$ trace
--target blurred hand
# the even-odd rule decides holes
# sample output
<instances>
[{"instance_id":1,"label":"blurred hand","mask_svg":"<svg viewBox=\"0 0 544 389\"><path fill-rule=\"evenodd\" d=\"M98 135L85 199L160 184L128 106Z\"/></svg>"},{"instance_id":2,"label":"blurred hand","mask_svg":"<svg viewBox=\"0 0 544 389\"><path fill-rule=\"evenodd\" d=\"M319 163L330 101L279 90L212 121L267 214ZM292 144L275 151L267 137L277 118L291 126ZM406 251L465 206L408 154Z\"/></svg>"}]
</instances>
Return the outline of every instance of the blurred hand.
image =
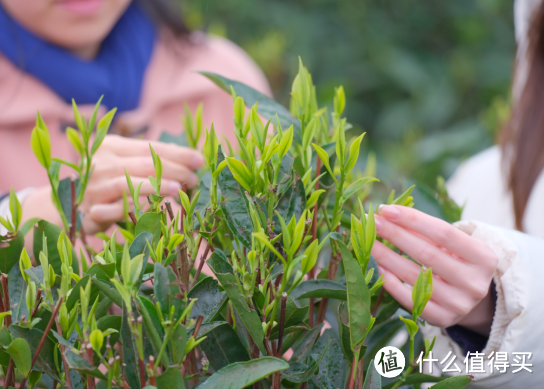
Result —
<instances>
[{"instance_id":1,"label":"blurred hand","mask_svg":"<svg viewBox=\"0 0 544 389\"><path fill-rule=\"evenodd\" d=\"M131 178L135 187L143 182L139 195L144 196L152 194L154 190L147 177L156 175L149 147L149 142L161 158L163 167L161 194L167 196L177 195L182 184L192 187L197 184L197 175L192 171L199 168L204 164L204 159L201 153L195 150L170 144L125 138L114 135L107 135L93 159L93 168L91 178L87 186L85 197L79 209L85 216L83 221L85 232L91 234L107 229L111 224L124 218L122 197L124 191L130 197L125 175L125 168ZM60 218L51 201L50 188L42 188L27 197L23 204L25 219L33 217L40 217L52 222L61 223Z\"/></svg>"},{"instance_id":2,"label":"blurred hand","mask_svg":"<svg viewBox=\"0 0 544 389\"><path fill-rule=\"evenodd\" d=\"M494 300L490 290L491 281L498 264L498 260L494 253L485 243L470 236L446 222L408 207L393 205L381 205L376 220L377 235L390 242L417 262L427 268L431 267L433 271L433 294L422 315L423 319L435 326L446 327L458 324L485 335L489 334L494 312ZM386 282L383 287L408 310L412 309L411 289L402 282L413 286L420 272L420 266L410 260L396 253L377 240L371 252L378 264Z\"/></svg>"}]
</instances>

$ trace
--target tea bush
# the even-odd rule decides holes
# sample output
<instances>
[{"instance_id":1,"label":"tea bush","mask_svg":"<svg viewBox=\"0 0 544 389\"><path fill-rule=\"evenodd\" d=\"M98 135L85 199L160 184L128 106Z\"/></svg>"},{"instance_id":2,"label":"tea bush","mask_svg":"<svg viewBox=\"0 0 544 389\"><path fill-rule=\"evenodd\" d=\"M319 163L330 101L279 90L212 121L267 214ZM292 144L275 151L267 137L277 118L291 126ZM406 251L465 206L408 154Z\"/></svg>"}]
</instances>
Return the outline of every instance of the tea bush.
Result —
<instances>
[{"instance_id":1,"label":"tea bush","mask_svg":"<svg viewBox=\"0 0 544 389\"><path fill-rule=\"evenodd\" d=\"M126 219L118 223L112 235L100 234L104 245L98 252L87 244L78 209L92 171L92 158L107 133L116 110L112 110L97 122L98 105L88 121L73 103L77 129L69 128L66 135L81 157L77 164L52 157L48 128L38 113L30 146L50 178L53 201L62 217L63 229L42 219L21 224L22 208L13 190L10 197L11 217L0 221L10 231L0 239L0 262L2 294L0 301L0 359L6 387L131 388L277 388L382 388L382 383L371 359L405 325L410 337L403 347L409 366L399 378L385 382L383 388L396 388L401 385L438 382L434 387L465 388L470 377L434 377L419 373L415 361L420 353L427 357L435 342L421 337L417 323L432 293L432 269L422 270L412 292L414 311L409 316L383 288L384 281L370 252L376 238L373 205L365 201L377 179L354 169L364 134L348 142L344 132L351 127L343 115L346 102L343 87L336 88L332 113L318 106L311 76L300 62L299 71L293 83L289 110L241 83L214 74L202 73L232 95L237 145L220 145L213 127L202 131L202 107L184 117L185 134L178 137L163 133L162 140L195 147L203 135L206 165L197 188L179 193L179 208L160 195L163 162L150 145L156 176L148 178L156 192L141 202L140 185L135 186L127 174L130 201L125 198ZM454 220L460 213L441 185L438 199L428 197ZM413 206L412 187L397 198L392 191L387 203ZM60 165L71 166L79 178L59 180ZM24 235L33 229L33 256L24 247ZM215 277L201 273L206 263ZM75 248L77 238L83 242L79 253ZM283 358L290 349L288 361Z\"/></svg>"}]
</instances>

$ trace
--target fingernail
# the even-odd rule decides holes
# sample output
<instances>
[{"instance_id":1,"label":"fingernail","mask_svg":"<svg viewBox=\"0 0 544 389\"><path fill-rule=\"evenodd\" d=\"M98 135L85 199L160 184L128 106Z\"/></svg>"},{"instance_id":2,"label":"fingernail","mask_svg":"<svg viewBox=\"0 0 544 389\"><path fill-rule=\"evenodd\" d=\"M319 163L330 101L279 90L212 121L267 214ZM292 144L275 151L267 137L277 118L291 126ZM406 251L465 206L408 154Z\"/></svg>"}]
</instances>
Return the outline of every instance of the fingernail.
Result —
<instances>
[{"instance_id":1,"label":"fingernail","mask_svg":"<svg viewBox=\"0 0 544 389\"><path fill-rule=\"evenodd\" d=\"M379 216L377 217L375 217L375 223L376 231L378 232L381 228L383 224L383 222L384 221L380 220Z\"/></svg>"},{"instance_id":2,"label":"fingernail","mask_svg":"<svg viewBox=\"0 0 544 389\"><path fill-rule=\"evenodd\" d=\"M193 159L193 166L195 169L198 168L202 167L202 166L204 163L204 157L200 154L196 154Z\"/></svg>"},{"instance_id":3,"label":"fingernail","mask_svg":"<svg viewBox=\"0 0 544 389\"><path fill-rule=\"evenodd\" d=\"M391 219L395 219L399 218L401 213L399 209L395 206L381 204L378 209L378 214L386 218Z\"/></svg>"},{"instance_id":4,"label":"fingernail","mask_svg":"<svg viewBox=\"0 0 544 389\"><path fill-rule=\"evenodd\" d=\"M182 187L181 183L173 181L171 181L170 184L170 193L173 195L177 195L179 191L180 189L181 191Z\"/></svg>"},{"instance_id":5,"label":"fingernail","mask_svg":"<svg viewBox=\"0 0 544 389\"><path fill-rule=\"evenodd\" d=\"M386 270L382 267L378 265L379 274L382 275L380 274L385 274L386 272Z\"/></svg>"}]
</instances>

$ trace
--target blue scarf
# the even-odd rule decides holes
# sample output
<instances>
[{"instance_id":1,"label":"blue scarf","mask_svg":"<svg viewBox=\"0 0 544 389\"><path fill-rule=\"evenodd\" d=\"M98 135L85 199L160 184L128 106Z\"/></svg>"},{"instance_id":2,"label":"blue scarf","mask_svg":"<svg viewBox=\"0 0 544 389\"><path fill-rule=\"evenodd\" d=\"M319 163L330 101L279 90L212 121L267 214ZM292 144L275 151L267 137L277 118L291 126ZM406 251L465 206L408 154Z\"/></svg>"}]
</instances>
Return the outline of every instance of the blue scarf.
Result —
<instances>
[{"instance_id":1,"label":"blue scarf","mask_svg":"<svg viewBox=\"0 0 544 389\"><path fill-rule=\"evenodd\" d=\"M8 15L0 5L0 52L21 70L35 77L47 86L69 104L73 98L78 104L95 104L102 94L104 97L102 103L109 109L116 107L121 112L135 109L139 104L144 74L151 57L156 37L155 27L149 18L138 6L131 4L102 43L99 53L93 60L86 60L78 57L65 49L43 40L26 29Z\"/></svg>"}]
</instances>

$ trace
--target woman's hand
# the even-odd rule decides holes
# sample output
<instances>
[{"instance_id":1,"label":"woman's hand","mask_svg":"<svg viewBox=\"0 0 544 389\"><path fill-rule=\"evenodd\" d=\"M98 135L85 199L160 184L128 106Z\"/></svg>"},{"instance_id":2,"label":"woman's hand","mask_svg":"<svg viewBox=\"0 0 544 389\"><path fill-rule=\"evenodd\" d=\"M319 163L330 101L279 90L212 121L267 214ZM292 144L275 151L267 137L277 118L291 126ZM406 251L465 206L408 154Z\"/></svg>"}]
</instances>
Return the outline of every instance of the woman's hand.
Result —
<instances>
[{"instance_id":1,"label":"woman's hand","mask_svg":"<svg viewBox=\"0 0 544 389\"><path fill-rule=\"evenodd\" d=\"M192 171L199 168L204 164L204 159L200 152L195 150L170 144L125 138L114 135L107 135L93 159L93 171L87 187L84 199L79 209L85 216L83 221L85 232L91 234L107 229L112 223L123 219L123 205L122 200L123 192L129 193L126 180L125 169L131 177L135 187L142 181L140 196L146 196L152 194L154 190L147 177L156 175L149 147L149 142L157 154L161 157L163 168L161 195L177 195L182 183L192 187L197 184L197 175ZM60 223L60 218L51 201L50 188L42 188L27 197L23 205L26 218L35 217L40 217L52 222Z\"/></svg>"},{"instance_id":2,"label":"woman's hand","mask_svg":"<svg viewBox=\"0 0 544 389\"><path fill-rule=\"evenodd\" d=\"M411 208L394 205L381 205L376 219L377 235L390 242L420 264L433 270L433 294L422 315L423 319L436 326L447 327L458 324L485 335L489 334L494 312L494 300L490 290L491 281L499 260L485 243L470 236L446 222ZM372 253L384 275L386 290L407 309L412 310L411 290L403 282L413 286L420 272L420 266L408 259L396 253L376 240Z\"/></svg>"}]
</instances>

